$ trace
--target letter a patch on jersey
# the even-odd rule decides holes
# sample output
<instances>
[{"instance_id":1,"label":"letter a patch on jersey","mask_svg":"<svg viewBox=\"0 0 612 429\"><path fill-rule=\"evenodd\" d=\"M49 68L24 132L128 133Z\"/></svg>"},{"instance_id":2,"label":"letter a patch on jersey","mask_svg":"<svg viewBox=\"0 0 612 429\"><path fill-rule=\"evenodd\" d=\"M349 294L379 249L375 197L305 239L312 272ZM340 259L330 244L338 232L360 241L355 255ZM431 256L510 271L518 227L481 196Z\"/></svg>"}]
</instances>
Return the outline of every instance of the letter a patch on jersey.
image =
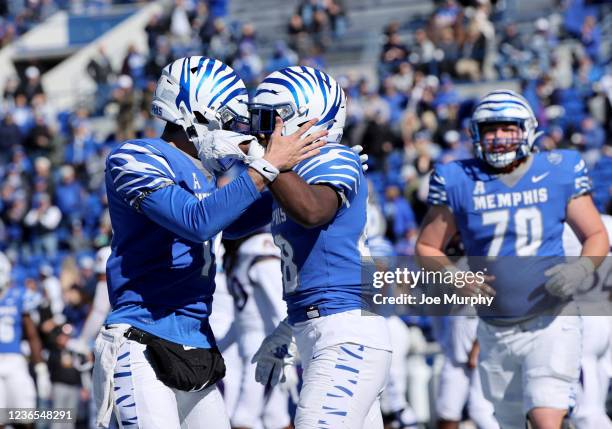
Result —
<instances>
[{"instance_id":1,"label":"letter a patch on jersey","mask_svg":"<svg viewBox=\"0 0 612 429\"><path fill-rule=\"evenodd\" d=\"M484 182L480 181L476 181L475 184L473 192L473 195L481 195L485 194L485 191Z\"/></svg>"},{"instance_id":2,"label":"letter a patch on jersey","mask_svg":"<svg viewBox=\"0 0 612 429\"><path fill-rule=\"evenodd\" d=\"M201 186L198 180L195 172L192 173L193 177L193 189L201 189Z\"/></svg>"}]
</instances>

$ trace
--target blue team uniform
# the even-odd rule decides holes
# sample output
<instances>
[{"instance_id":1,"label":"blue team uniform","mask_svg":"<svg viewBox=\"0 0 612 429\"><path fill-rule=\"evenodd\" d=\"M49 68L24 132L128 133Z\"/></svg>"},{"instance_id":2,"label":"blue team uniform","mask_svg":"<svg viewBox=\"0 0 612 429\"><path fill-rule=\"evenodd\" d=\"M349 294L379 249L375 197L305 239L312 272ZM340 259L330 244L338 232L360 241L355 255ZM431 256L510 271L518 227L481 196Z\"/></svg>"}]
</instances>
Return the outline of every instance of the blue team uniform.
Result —
<instances>
[{"instance_id":1,"label":"blue team uniform","mask_svg":"<svg viewBox=\"0 0 612 429\"><path fill-rule=\"evenodd\" d=\"M506 317L526 317L557 307L561 301L547 293L543 286L547 278L544 273L548 268L563 261L562 235L567 205L571 199L592 191L586 165L577 152L565 150L533 154L531 164L514 185L509 186L493 173L483 161L477 159L463 160L436 166L430 180L429 203L433 205L447 205L453 213L456 225L462 237L472 270L485 268L496 277L492 285L497 292L492 309L480 309L479 314L489 314Z\"/></svg>"},{"instance_id":2,"label":"blue team uniform","mask_svg":"<svg viewBox=\"0 0 612 429\"><path fill-rule=\"evenodd\" d=\"M32 311L38 303L34 298L34 295L23 288L11 287L4 293L0 295L0 353L21 353L20 343L23 338L23 330L22 321L23 315Z\"/></svg>"},{"instance_id":3,"label":"blue team uniform","mask_svg":"<svg viewBox=\"0 0 612 429\"><path fill-rule=\"evenodd\" d=\"M259 198L259 194L246 171L225 188L216 191L215 177L205 175L190 157L161 139L129 140L112 151L107 160L106 173L106 185L113 231L112 252L107 264L109 295L112 308L106 324L126 323L167 340L194 347L208 348L216 345L208 322L214 292L215 260L211 243L215 235L226 227L252 203Z\"/></svg>"},{"instance_id":4,"label":"blue team uniform","mask_svg":"<svg viewBox=\"0 0 612 429\"><path fill-rule=\"evenodd\" d=\"M292 169L307 183L331 186L338 194L343 202L330 223L314 228L305 228L290 219L275 201L272 206L272 223L271 230L276 244L281 251L284 291L284 298L287 302L290 323L306 320L308 311L322 316L349 310L363 308L367 305L362 293L361 256L367 252L365 241L366 207L368 190L358 156L345 146L331 143L324 146L318 156L303 161Z\"/></svg>"}]
</instances>

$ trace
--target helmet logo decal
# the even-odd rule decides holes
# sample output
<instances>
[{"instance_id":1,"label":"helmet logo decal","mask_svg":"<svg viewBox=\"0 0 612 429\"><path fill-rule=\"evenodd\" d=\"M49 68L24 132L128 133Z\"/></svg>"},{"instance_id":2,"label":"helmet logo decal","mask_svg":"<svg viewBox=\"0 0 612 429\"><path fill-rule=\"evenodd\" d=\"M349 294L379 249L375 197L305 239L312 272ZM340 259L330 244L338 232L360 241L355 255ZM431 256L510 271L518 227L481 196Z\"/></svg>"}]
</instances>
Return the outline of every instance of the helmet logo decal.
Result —
<instances>
[{"instance_id":1,"label":"helmet logo decal","mask_svg":"<svg viewBox=\"0 0 612 429\"><path fill-rule=\"evenodd\" d=\"M227 76L232 76L232 74L234 78L225 86L220 90L215 95L210 101L208 104L209 109L210 108L216 100L218 98L226 92L229 88L235 84L240 80L238 76L235 73L231 72L233 73Z\"/></svg>"},{"instance_id":2,"label":"helmet logo decal","mask_svg":"<svg viewBox=\"0 0 612 429\"><path fill-rule=\"evenodd\" d=\"M200 79L196 88L195 94L196 96L196 101L198 101L198 97L199 91L202 85L207 79L210 74L211 73L215 63L215 61L208 60L204 73Z\"/></svg>"},{"instance_id":3,"label":"helmet logo decal","mask_svg":"<svg viewBox=\"0 0 612 429\"><path fill-rule=\"evenodd\" d=\"M342 100L340 94L341 94L341 90L338 86L336 93L334 101L332 106L325 116L316 124L320 125L325 123L333 119L334 119L340 108Z\"/></svg>"},{"instance_id":4,"label":"helmet logo decal","mask_svg":"<svg viewBox=\"0 0 612 429\"><path fill-rule=\"evenodd\" d=\"M306 105L309 101L309 97L308 94L305 90L301 83L293 76L286 71L288 70L281 70L280 73L286 76L293 82L298 86L301 92L304 97ZM297 106L300 103L296 103Z\"/></svg>"},{"instance_id":5,"label":"helmet logo decal","mask_svg":"<svg viewBox=\"0 0 612 429\"><path fill-rule=\"evenodd\" d=\"M286 87L291 93L294 99L295 105L298 106L300 105L297 93L292 85L286 81L282 79L276 78L266 78L261 84L265 83L276 84Z\"/></svg>"},{"instance_id":6,"label":"helmet logo decal","mask_svg":"<svg viewBox=\"0 0 612 429\"><path fill-rule=\"evenodd\" d=\"M327 88L326 90L324 83L324 79L321 72L320 71L315 69L315 76L316 74L318 84L324 99L324 112L327 108L327 92L330 87L329 83L327 83L328 90Z\"/></svg>"},{"instance_id":7,"label":"helmet logo decal","mask_svg":"<svg viewBox=\"0 0 612 429\"><path fill-rule=\"evenodd\" d=\"M176 98L176 107L179 108L182 101L184 103L186 108L190 112L192 111L189 98L190 84L190 78L191 74L189 68L189 58L185 58L183 61L180 79L179 93Z\"/></svg>"}]
</instances>

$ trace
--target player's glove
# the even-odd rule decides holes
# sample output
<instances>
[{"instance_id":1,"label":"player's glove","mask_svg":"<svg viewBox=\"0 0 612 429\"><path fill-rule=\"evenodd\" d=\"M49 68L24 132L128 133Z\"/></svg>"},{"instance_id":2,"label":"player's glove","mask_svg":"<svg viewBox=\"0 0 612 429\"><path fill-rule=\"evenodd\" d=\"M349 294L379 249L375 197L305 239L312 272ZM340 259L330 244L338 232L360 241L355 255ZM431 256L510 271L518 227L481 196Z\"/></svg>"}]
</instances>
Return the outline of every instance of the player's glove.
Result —
<instances>
[{"instance_id":1,"label":"player's glove","mask_svg":"<svg viewBox=\"0 0 612 429\"><path fill-rule=\"evenodd\" d=\"M213 173L218 174L228 171L237 161L241 161L257 171L269 181L273 181L279 173L278 169L263 158L264 150L255 137L235 132L223 130L209 130L201 125L194 125L182 105L181 110L183 117L183 126L190 140L197 150L198 156L204 168ZM244 153L239 145L249 143L248 154Z\"/></svg>"},{"instance_id":2,"label":"player's glove","mask_svg":"<svg viewBox=\"0 0 612 429\"><path fill-rule=\"evenodd\" d=\"M368 167L367 162L369 158L367 154L360 154L363 150L363 146L359 145L356 145L351 147L351 149L355 154L359 155L360 160L362 169L365 173L368 169Z\"/></svg>"},{"instance_id":3,"label":"player's glove","mask_svg":"<svg viewBox=\"0 0 612 429\"><path fill-rule=\"evenodd\" d=\"M545 287L548 292L553 295L562 298L566 298L574 294L585 282L590 275L595 271L595 267L591 259L587 257L582 257L572 262L559 264L547 270L544 274L549 277L548 281L545 283Z\"/></svg>"},{"instance_id":4,"label":"player's glove","mask_svg":"<svg viewBox=\"0 0 612 429\"><path fill-rule=\"evenodd\" d=\"M272 333L265 338L260 347L252 359L252 363L257 363L255 377L256 381L264 385L270 384L272 387L279 383L284 383L287 379L284 367L294 365L297 354L297 347L293 339L292 331L291 327L286 320L282 320Z\"/></svg>"},{"instance_id":5,"label":"player's glove","mask_svg":"<svg viewBox=\"0 0 612 429\"><path fill-rule=\"evenodd\" d=\"M48 369L46 364L44 362L40 362L34 365L34 370L36 381L37 394L40 400L49 400L51 397L51 391L52 387Z\"/></svg>"}]
</instances>

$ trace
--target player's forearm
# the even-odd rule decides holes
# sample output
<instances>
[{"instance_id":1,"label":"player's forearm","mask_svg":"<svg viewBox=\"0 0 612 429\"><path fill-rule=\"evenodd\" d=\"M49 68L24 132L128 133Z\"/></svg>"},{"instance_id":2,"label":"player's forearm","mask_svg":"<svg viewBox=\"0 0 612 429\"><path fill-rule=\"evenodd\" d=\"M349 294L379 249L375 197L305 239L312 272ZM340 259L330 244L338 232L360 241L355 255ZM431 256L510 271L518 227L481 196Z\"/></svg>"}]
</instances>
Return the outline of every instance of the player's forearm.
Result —
<instances>
[{"instance_id":1,"label":"player's forearm","mask_svg":"<svg viewBox=\"0 0 612 429\"><path fill-rule=\"evenodd\" d=\"M311 228L322 225L330 221L335 214L338 208L338 201L337 196L334 191L330 188L318 185L309 185L293 171L280 174L275 181L268 185L274 197L279 204L294 221L307 228Z\"/></svg>"},{"instance_id":2,"label":"player's forearm","mask_svg":"<svg viewBox=\"0 0 612 429\"><path fill-rule=\"evenodd\" d=\"M201 200L196 199L193 195L178 186L167 186L156 191L144 198L140 206L143 212L153 221L187 240L194 242L201 242L208 241L232 223L254 202L260 198L260 194L248 174L243 173L228 185L212 193Z\"/></svg>"},{"instance_id":3,"label":"player's forearm","mask_svg":"<svg viewBox=\"0 0 612 429\"><path fill-rule=\"evenodd\" d=\"M418 241L416 242L415 249L415 253L418 258L420 265L427 269L434 271L439 271L447 269L450 267L454 266L453 262L448 258L442 250L437 247Z\"/></svg>"},{"instance_id":4,"label":"player's forearm","mask_svg":"<svg viewBox=\"0 0 612 429\"><path fill-rule=\"evenodd\" d=\"M582 244L581 256L588 257L593 263L596 269L604 260L610 249L610 245L606 230L602 229L586 238Z\"/></svg>"},{"instance_id":5,"label":"player's forearm","mask_svg":"<svg viewBox=\"0 0 612 429\"><path fill-rule=\"evenodd\" d=\"M263 192L260 199L255 202L237 219L229 226L223 230L223 237L232 240L238 239L247 236L260 229L271 222L272 208L272 196L270 192Z\"/></svg>"}]
</instances>

